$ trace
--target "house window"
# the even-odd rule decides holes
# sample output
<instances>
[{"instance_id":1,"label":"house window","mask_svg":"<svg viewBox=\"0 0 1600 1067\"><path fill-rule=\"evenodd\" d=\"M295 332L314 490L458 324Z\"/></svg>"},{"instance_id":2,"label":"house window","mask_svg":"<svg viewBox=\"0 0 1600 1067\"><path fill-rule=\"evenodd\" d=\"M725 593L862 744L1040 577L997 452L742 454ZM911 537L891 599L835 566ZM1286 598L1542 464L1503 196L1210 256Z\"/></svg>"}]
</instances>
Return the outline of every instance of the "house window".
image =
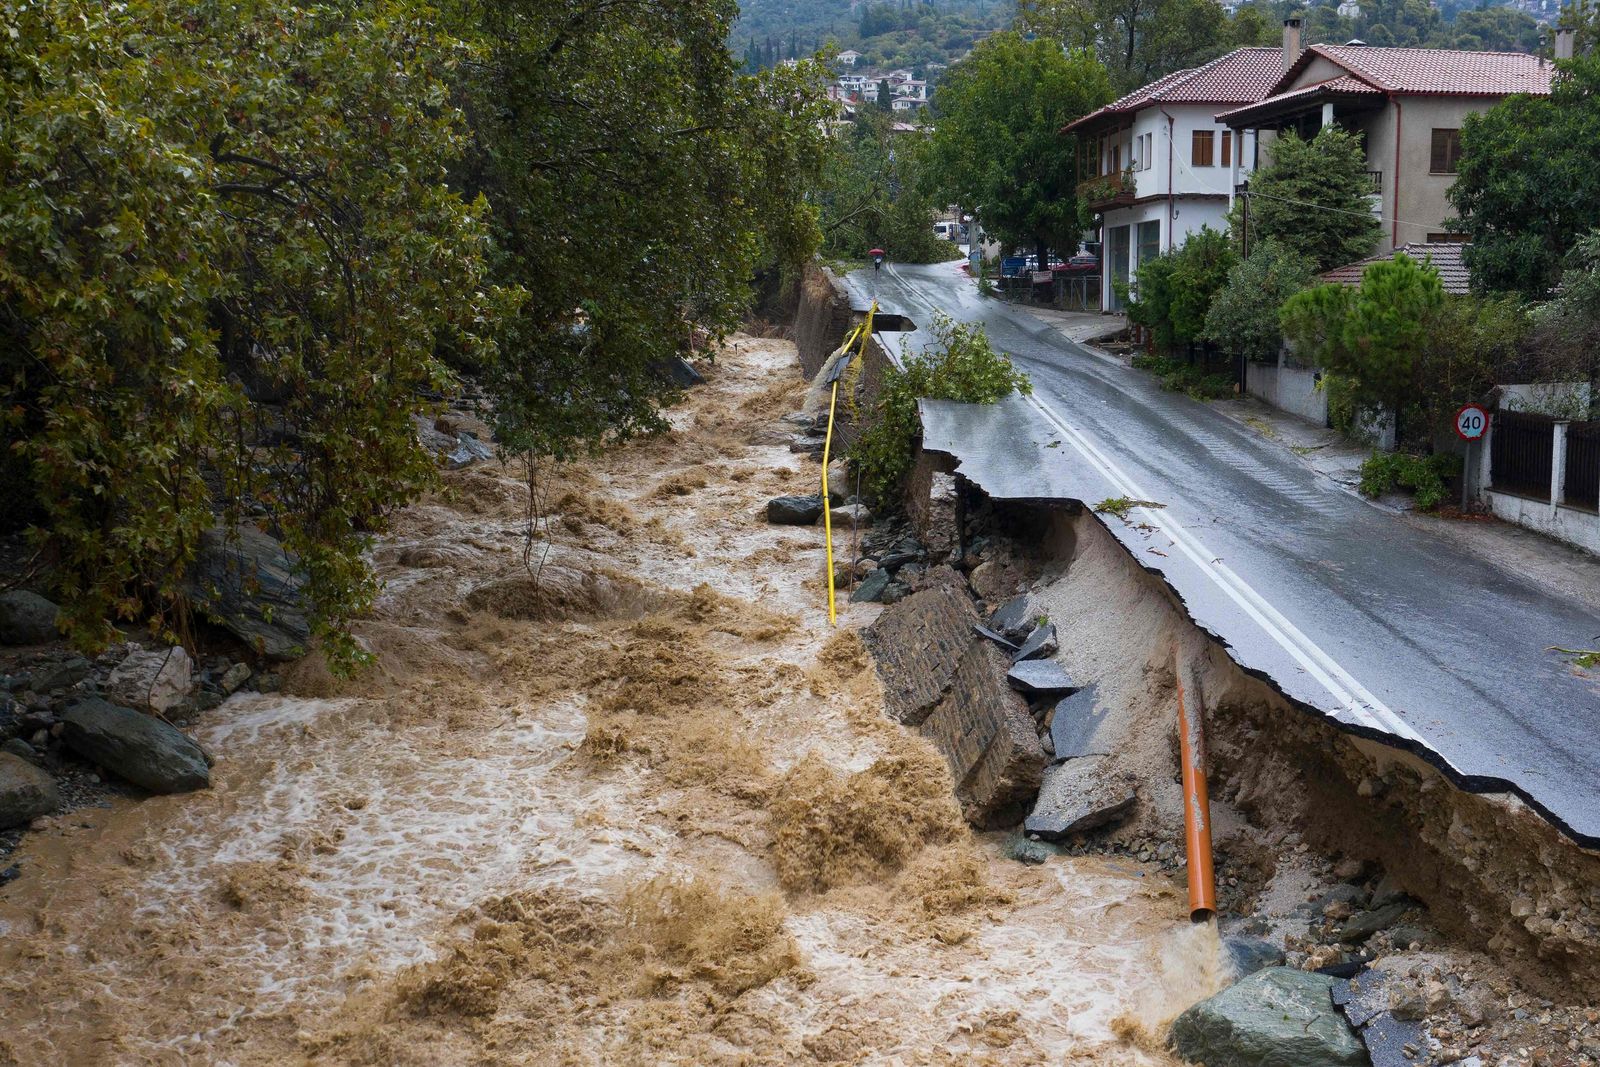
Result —
<instances>
[{"instance_id":1,"label":"house window","mask_svg":"<svg viewBox=\"0 0 1600 1067\"><path fill-rule=\"evenodd\" d=\"M1117 174L1121 172L1121 156L1120 145L1115 145L1111 151L1111 169L1110 173Z\"/></svg>"},{"instance_id":2,"label":"house window","mask_svg":"<svg viewBox=\"0 0 1600 1067\"><path fill-rule=\"evenodd\" d=\"M1137 255L1136 262L1140 265L1158 257L1161 253L1161 242L1160 221L1153 220L1138 224L1136 237L1137 241Z\"/></svg>"},{"instance_id":3,"label":"house window","mask_svg":"<svg viewBox=\"0 0 1600 1067\"><path fill-rule=\"evenodd\" d=\"M1153 154L1153 134L1148 133L1143 135L1144 148L1145 168L1148 169L1154 165Z\"/></svg>"},{"instance_id":4,"label":"house window","mask_svg":"<svg viewBox=\"0 0 1600 1067\"><path fill-rule=\"evenodd\" d=\"M1231 167L1234 162L1232 158L1233 133L1231 129L1222 131L1220 146L1220 167Z\"/></svg>"},{"instance_id":5,"label":"house window","mask_svg":"<svg viewBox=\"0 0 1600 1067\"><path fill-rule=\"evenodd\" d=\"M1195 130L1192 135L1192 165L1196 167L1210 167L1214 165L1214 131L1208 130Z\"/></svg>"},{"instance_id":6,"label":"house window","mask_svg":"<svg viewBox=\"0 0 1600 1067\"><path fill-rule=\"evenodd\" d=\"M1427 243L1469 243L1470 235L1459 232L1428 232L1427 237Z\"/></svg>"},{"instance_id":7,"label":"house window","mask_svg":"<svg viewBox=\"0 0 1600 1067\"><path fill-rule=\"evenodd\" d=\"M1460 133L1459 129L1444 129L1434 128L1432 132L1431 159L1430 172L1438 174L1452 174L1457 172L1461 152Z\"/></svg>"}]
</instances>

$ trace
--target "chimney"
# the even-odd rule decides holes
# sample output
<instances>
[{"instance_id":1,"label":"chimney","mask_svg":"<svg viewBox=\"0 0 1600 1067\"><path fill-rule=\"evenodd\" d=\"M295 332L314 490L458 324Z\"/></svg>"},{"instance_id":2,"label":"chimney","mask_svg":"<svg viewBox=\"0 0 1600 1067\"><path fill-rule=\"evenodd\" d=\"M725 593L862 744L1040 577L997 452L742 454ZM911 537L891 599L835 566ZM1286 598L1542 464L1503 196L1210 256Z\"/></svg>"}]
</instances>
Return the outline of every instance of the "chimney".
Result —
<instances>
[{"instance_id":1,"label":"chimney","mask_svg":"<svg viewBox=\"0 0 1600 1067\"><path fill-rule=\"evenodd\" d=\"M1557 30L1555 36L1554 57L1557 61L1573 59L1576 30L1571 28L1562 28Z\"/></svg>"},{"instance_id":2,"label":"chimney","mask_svg":"<svg viewBox=\"0 0 1600 1067\"><path fill-rule=\"evenodd\" d=\"M1301 44L1302 36L1302 20L1297 17L1284 19L1283 40L1283 55L1284 69L1288 70L1299 56L1302 50Z\"/></svg>"}]
</instances>

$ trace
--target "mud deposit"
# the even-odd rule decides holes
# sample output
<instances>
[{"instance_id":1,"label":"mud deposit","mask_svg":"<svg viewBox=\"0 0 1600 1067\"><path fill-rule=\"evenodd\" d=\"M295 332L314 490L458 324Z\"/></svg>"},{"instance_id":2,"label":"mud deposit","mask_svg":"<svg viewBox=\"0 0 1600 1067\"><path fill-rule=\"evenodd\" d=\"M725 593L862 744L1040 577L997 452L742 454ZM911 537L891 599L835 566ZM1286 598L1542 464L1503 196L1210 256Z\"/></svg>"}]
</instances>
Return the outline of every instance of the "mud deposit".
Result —
<instances>
[{"instance_id":1,"label":"mud deposit","mask_svg":"<svg viewBox=\"0 0 1600 1067\"><path fill-rule=\"evenodd\" d=\"M552 545L524 568L522 472L492 466L449 474L442 492L402 514L375 554L388 591L361 633L380 665L358 682L338 682L313 661L291 670L287 695L237 698L208 714L196 734L218 758L213 790L61 815L20 848L25 877L0 891L0 1064L220 1063L509 1064L1004 1063L1171 1064L1158 1043L1163 1022L1218 986L1215 934L1182 928L1182 896L1152 868L1082 856L1026 867L1007 858L1005 837L973 837L959 820L942 760L922 741L884 719L876 680L854 631L877 609L854 607L830 633L819 588L821 531L766 526L760 507L772 494L809 491L816 465L790 453L773 429L803 395L792 344L746 338L735 341L673 417L674 433L539 479Z\"/></svg>"}]
</instances>

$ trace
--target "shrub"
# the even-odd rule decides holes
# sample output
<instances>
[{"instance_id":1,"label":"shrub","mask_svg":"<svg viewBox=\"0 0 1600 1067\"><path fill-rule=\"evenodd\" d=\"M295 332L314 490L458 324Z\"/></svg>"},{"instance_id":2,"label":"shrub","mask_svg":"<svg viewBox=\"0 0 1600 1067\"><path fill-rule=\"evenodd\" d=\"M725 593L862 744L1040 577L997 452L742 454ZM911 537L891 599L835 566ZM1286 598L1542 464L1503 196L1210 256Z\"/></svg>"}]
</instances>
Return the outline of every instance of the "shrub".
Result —
<instances>
[{"instance_id":1,"label":"shrub","mask_svg":"<svg viewBox=\"0 0 1600 1067\"><path fill-rule=\"evenodd\" d=\"M1416 506L1425 510L1433 510L1442 503L1446 490L1446 480L1458 466L1458 458L1445 454L1419 456L1403 453L1376 453L1361 466L1360 492L1369 497L1375 497L1399 487L1414 490Z\"/></svg>"},{"instance_id":2,"label":"shrub","mask_svg":"<svg viewBox=\"0 0 1600 1067\"><path fill-rule=\"evenodd\" d=\"M911 443L920 433L917 405L918 398L948 400L985 404L997 402L1015 391L1026 395L1033 391L1027 377L1015 369L1004 355L993 350L981 325L958 323L941 314L932 328L939 342L907 360L903 370L892 368L887 372L868 427L851 450L851 459L859 466L864 482L879 500L892 499L909 472L912 460Z\"/></svg>"},{"instance_id":3,"label":"shrub","mask_svg":"<svg viewBox=\"0 0 1600 1067\"><path fill-rule=\"evenodd\" d=\"M1235 396L1235 381L1230 375L1219 373L1207 373L1199 367L1161 355L1140 354L1133 357L1132 364L1134 368L1148 371L1159 379L1163 388L1170 391L1183 392L1197 400L1209 400Z\"/></svg>"}]
</instances>

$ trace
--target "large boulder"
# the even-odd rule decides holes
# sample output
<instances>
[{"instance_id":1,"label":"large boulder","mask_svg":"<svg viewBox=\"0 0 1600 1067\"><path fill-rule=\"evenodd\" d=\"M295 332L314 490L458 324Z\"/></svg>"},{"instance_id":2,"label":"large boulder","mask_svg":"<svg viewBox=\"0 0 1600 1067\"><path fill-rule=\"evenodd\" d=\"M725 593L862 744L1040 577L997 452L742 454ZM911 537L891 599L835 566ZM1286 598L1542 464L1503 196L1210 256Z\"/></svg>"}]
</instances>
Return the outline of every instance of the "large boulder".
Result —
<instances>
[{"instance_id":1,"label":"large boulder","mask_svg":"<svg viewBox=\"0 0 1600 1067\"><path fill-rule=\"evenodd\" d=\"M235 634L260 654L275 660L295 659L308 651L310 628L301 592L304 579L296 560L277 540L253 526L243 524L232 539L221 525L202 534L197 557L185 577L185 590L199 610L213 622Z\"/></svg>"},{"instance_id":2,"label":"large boulder","mask_svg":"<svg viewBox=\"0 0 1600 1067\"><path fill-rule=\"evenodd\" d=\"M809 526L814 524L822 517L823 503L819 494L806 496L781 496L769 500L766 511L767 521L772 524Z\"/></svg>"},{"instance_id":3,"label":"large boulder","mask_svg":"<svg viewBox=\"0 0 1600 1067\"><path fill-rule=\"evenodd\" d=\"M194 690L192 659L182 647L175 646L165 650L136 650L111 671L105 685L105 694L111 701L137 709L163 714L180 703Z\"/></svg>"},{"instance_id":4,"label":"large boulder","mask_svg":"<svg viewBox=\"0 0 1600 1067\"><path fill-rule=\"evenodd\" d=\"M61 717L64 743L80 755L132 783L154 793L186 792L210 786L209 769L203 751L188 737L168 723L135 710L112 704L97 697L74 702Z\"/></svg>"},{"instance_id":5,"label":"large boulder","mask_svg":"<svg viewBox=\"0 0 1600 1067\"><path fill-rule=\"evenodd\" d=\"M59 635L56 625L57 606L42 596L26 590L12 590L0 594L0 644L13 645L33 645L55 640Z\"/></svg>"},{"instance_id":6,"label":"large boulder","mask_svg":"<svg viewBox=\"0 0 1600 1067\"><path fill-rule=\"evenodd\" d=\"M1170 1042L1183 1059L1211 1067L1367 1067L1369 1060L1365 1048L1333 1003L1330 992L1336 980L1327 976L1283 967L1263 969L1220 993L1189 1008L1172 1023Z\"/></svg>"},{"instance_id":7,"label":"large boulder","mask_svg":"<svg viewBox=\"0 0 1600 1067\"><path fill-rule=\"evenodd\" d=\"M54 812L59 804L59 795L55 781L50 775L9 751L0 751L0 829L23 824L34 818Z\"/></svg>"}]
</instances>

